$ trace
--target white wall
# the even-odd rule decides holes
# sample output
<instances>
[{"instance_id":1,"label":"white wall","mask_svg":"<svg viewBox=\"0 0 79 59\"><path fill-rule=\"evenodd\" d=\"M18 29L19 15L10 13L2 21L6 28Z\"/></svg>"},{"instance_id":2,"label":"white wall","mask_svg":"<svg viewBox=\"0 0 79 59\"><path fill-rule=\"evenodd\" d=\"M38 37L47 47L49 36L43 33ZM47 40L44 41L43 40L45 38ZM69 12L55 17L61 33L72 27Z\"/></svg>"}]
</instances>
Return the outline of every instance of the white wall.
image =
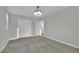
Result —
<instances>
[{"instance_id":1,"label":"white wall","mask_svg":"<svg viewBox=\"0 0 79 59\"><path fill-rule=\"evenodd\" d=\"M9 22L8 26L9 24L8 28L9 27L8 31L9 39L14 38L18 37L17 36L17 17L13 15L9 14L9 20L8 24Z\"/></svg>"},{"instance_id":2,"label":"white wall","mask_svg":"<svg viewBox=\"0 0 79 59\"><path fill-rule=\"evenodd\" d=\"M4 46L8 41L8 32L6 28L6 14L7 12L5 7L1 6L0 7L0 52L2 50Z\"/></svg>"},{"instance_id":3,"label":"white wall","mask_svg":"<svg viewBox=\"0 0 79 59\"><path fill-rule=\"evenodd\" d=\"M53 39L54 38L55 39L63 42L69 44L73 46L79 47L79 7L69 7L65 9L57 12L45 18L44 17L45 22L45 26L44 35L48 37Z\"/></svg>"}]
</instances>

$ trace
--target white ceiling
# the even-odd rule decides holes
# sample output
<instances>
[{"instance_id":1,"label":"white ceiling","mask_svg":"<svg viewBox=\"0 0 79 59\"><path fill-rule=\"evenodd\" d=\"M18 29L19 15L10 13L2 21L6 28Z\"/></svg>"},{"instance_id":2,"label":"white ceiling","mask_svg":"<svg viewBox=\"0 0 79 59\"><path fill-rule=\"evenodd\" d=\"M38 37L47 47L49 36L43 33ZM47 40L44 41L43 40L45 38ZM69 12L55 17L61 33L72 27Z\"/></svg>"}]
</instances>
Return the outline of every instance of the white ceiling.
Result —
<instances>
[{"instance_id":1,"label":"white ceiling","mask_svg":"<svg viewBox=\"0 0 79 59\"><path fill-rule=\"evenodd\" d=\"M37 17L33 15L33 11L37 9L36 8L35 6L8 6L7 8L10 13L18 15L26 16L30 18L30 17L33 18L42 18L49 15L61 10L65 8L67 7L65 6L40 6L40 8L39 8L43 13L43 15L38 17Z\"/></svg>"}]
</instances>

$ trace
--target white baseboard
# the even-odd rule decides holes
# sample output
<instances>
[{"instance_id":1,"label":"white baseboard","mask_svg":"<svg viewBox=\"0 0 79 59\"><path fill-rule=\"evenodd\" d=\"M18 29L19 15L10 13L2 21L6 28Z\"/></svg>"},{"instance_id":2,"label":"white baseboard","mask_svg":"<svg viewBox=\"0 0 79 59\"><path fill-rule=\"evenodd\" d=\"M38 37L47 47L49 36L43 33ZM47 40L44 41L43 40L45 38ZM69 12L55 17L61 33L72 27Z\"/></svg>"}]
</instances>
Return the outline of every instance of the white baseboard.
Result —
<instances>
[{"instance_id":1,"label":"white baseboard","mask_svg":"<svg viewBox=\"0 0 79 59\"><path fill-rule=\"evenodd\" d=\"M10 38L9 40L15 40L21 38L28 37L26 38L30 37L41 36L39 35L35 35L33 36L28 36L20 37L16 38L18 37L14 38Z\"/></svg>"},{"instance_id":2,"label":"white baseboard","mask_svg":"<svg viewBox=\"0 0 79 59\"><path fill-rule=\"evenodd\" d=\"M1 44L2 45L0 49L0 54L8 43L10 41L8 40L7 40L7 41Z\"/></svg>"},{"instance_id":3,"label":"white baseboard","mask_svg":"<svg viewBox=\"0 0 79 59\"><path fill-rule=\"evenodd\" d=\"M17 38L11 38L8 40L15 40L19 38Z\"/></svg>"},{"instance_id":4,"label":"white baseboard","mask_svg":"<svg viewBox=\"0 0 79 59\"><path fill-rule=\"evenodd\" d=\"M69 43L62 41L60 41L56 39L49 37L48 37L44 35L43 36L48 38L52 40L54 40L58 42L62 43L69 46L79 49L79 46L73 45Z\"/></svg>"}]
</instances>

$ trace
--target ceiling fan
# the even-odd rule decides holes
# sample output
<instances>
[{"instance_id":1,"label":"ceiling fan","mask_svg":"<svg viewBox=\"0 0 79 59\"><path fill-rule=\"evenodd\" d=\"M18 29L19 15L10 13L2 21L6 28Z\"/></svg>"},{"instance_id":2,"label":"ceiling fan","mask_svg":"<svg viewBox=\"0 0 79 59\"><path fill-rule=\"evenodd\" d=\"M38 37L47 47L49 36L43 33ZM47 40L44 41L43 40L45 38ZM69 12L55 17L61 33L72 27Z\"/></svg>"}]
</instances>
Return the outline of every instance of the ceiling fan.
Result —
<instances>
[{"instance_id":1,"label":"ceiling fan","mask_svg":"<svg viewBox=\"0 0 79 59\"><path fill-rule=\"evenodd\" d=\"M37 9L34 11L34 16L41 16L42 15L42 11L40 10L39 9L40 6L36 6Z\"/></svg>"}]
</instances>

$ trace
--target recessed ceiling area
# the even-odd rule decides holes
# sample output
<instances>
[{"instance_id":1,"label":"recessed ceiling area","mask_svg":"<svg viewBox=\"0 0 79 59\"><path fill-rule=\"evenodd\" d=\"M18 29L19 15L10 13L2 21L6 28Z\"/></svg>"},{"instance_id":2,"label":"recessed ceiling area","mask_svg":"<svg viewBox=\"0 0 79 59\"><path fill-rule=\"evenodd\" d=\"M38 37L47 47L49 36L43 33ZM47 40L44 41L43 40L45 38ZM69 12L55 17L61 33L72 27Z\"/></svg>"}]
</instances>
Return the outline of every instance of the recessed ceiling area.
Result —
<instances>
[{"instance_id":1,"label":"recessed ceiling area","mask_svg":"<svg viewBox=\"0 0 79 59\"><path fill-rule=\"evenodd\" d=\"M34 18L38 18L39 19L47 16L61 10L65 8L67 8L67 6L40 6L40 8L39 8L42 12L43 14L41 16L37 16L37 17L33 15L33 13L36 9L36 6L8 6L7 8L9 13L13 13L12 14L25 16L31 18L29 17Z\"/></svg>"}]
</instances>

